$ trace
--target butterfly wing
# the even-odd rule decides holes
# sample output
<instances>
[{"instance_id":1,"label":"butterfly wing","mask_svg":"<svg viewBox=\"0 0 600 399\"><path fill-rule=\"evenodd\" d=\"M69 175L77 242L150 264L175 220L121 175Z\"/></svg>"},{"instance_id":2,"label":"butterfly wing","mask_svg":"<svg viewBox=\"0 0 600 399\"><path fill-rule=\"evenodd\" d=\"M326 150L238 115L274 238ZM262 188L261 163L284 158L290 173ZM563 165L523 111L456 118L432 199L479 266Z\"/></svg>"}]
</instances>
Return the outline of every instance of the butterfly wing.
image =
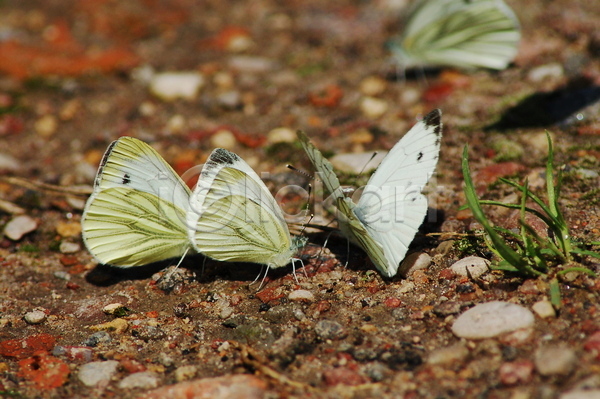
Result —
<instances>
[{"instance_id":1,"label":"butterfly wing","mask_svg":"<svg viewBox=\"0 0 600 399\"><path fill-rule=\"evenodd\" d=\"M442 126L441 119L441 111L436 109L428 114L419 122L393 147L369 180L354 211L371 238L382 245L386 261L382 264L376 264L381 271L388 276L394 276L427 212L427 199L421 192L435 170L439 156Z\"/></svg>"},{"instance_id":2,"label":"butterfly wing","mask_svg":"<svg viewBox=\"0 0 600 399\"><path fill-rule=\"evenodd\" d=\"M190 239L194 243L196 250L216 260L235 262L249 262L267 264L273 267L282 267L289 263L296 249L290 237L289 231L282 212L275 200L263 182L247 163L235 154L223 149L215 149L204 166L191 198L191 208L187 215L190 228Z\"/></svg>"},{"instance_id":3,"label":"butterfly wing","mask_svg":"<svg viewBox=\"0 0 600 399\"><path fill-rule=\"evenodd\" d=\"M350 198L345 197L338 178L333 171L333 166L311 142L303 132L298 131L297 134L306 153L318 173L320 178L327 189L331 194L339 212L336 216L340 230L344 236L364 250L376 266L381 269L387 265L383 248L380 244L376 242L368 232L365 226L357 217L355 213L356 204L354 204Z\"/></svg>"},{"instance_id":4,"label":"butterfly wing","mask_svg":"<svg viewBox=\"0 0 600 399\"><path fill-rule=\"evenodd\" d=\"M99 262L122 267L138 266L182 255L190 247L185 223L190 191L181 179L156 151L142 141L129 137L122 137L111 144L104 155L98 171L93 192L86 204L82 218L82 234L85 245Z\"/></svg>"},{"instance_id":5,"label":"butterfly wing","mask_svg":"<svg viewBox=\"0 0 600 399\"><path fill-rule=\"evenodd\" d=\"M461 67L483 67L495 69L505 69L516 55L520 38L520 28L518 20L511 9L501 0L420 0L410 9L404 30L398 42L392 42L391 49L396 58L406 67L425 65L449 65Z\"/></svg>"}]
</instances>

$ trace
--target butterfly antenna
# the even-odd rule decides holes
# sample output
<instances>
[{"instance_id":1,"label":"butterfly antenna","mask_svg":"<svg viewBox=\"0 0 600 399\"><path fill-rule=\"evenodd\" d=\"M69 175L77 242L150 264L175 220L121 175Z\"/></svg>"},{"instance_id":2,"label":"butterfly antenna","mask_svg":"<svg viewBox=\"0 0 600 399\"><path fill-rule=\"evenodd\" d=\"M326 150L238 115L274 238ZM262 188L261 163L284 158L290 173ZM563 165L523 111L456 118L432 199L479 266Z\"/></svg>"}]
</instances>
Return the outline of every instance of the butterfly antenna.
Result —
<instances>
[{"instance_id":1,"label":"butterfly antenna","mask_svg":"<svg viewBox=\"0 0 600 399\"><path fill-rule=\"evenodd\" d=\"M287 164L286 167L291 170L308 178L312 180L314 180L314 176L311 175L305 171L297 168L290 164Z\"/></svg>"}]
</instances>

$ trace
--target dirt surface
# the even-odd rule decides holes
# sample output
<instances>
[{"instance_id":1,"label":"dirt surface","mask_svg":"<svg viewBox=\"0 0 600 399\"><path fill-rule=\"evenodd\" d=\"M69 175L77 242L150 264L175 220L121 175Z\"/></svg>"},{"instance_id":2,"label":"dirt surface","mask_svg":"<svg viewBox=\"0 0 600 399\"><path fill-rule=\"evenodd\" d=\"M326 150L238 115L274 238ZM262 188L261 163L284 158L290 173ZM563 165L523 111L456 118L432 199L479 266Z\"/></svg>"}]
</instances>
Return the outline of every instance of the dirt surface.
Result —
<instances>
[{"instance_id":1,"label":"dirt surface","mask_svg":"<svg viewBox=\"0 0 600 399\"><path fill-rule=\"evenodd\" d=\"M401 74L383 45L397 31L404 2L238 1L144 0L126 1L0 1L0 167L2 175L67 187L91 187L100 158L111 141L126 134L147 141L180 173L204 162L213 147L224 146L244 158L257 172L268 172L267 181L274 192L291 183L306 187L310 180L285 168L286 163L311 172L312 168L292 134L302 128L326 155L389 149L425 112L440 107L444 127L438 174L428 190L431 212L421 232L465 233L475 226L464 206L460 160L464 144L468 144L479 195L492 200L515 197L514 189L495 183L500 176L528 177L533 189L544 195L545 128L555 141L557 164L567 166L561 202L573 235L584 242L599 241L600 107L597 100L600 83L600 2L579 0L512 2L523 28L523 40L515 63L503 72L446 70ZM23 208L38 226L19 240L0 240L0 397L136 397L157 387L223 375L226 386L240 386L246 397L417 398L554 398L576 389L600 389L599 280L578 274L562 284L563 306L555 316L534 311L535 324L523 332L477 340L456 337L451 328L458 315L477 304L492 301L512 302L531 310L548 297L546 278L528 279L492 271L473 279L449 272L449 265L469 255L492 256L482 242L474 239L466 246L455 236L418 235L412 250L432 257L426 268L389 280L379 276L365 254L334 235L323 249L327 234L312 233L295 281L291 267L271 271L261 288L252 283L261 266L207 262L200 255L188 256L178 270L161 279L176 261L125 270L96 265L81 240L79 223L85 196L72 197L0 181L0 197ZM151 94L147 78L153 72L194 71L205 81L195 96L168 101ZM116 360L119 364L108 380L88 387L80 373L85 363ZM539 351L550 345L577 358L558 371L546 371ZM492 220L511 229L518 216L489 209ZM294 197L282 205L289 211L304 206ZM149 379L127 384L127 378L143 371ZM581 261L598 274L600 263L587 258ZM119 302L125 308L108 315L105 306ZM254 374L255 380L234 380L234 374ZM15 217L2 210L0 227Z\"/></svg>"}]
</instances>

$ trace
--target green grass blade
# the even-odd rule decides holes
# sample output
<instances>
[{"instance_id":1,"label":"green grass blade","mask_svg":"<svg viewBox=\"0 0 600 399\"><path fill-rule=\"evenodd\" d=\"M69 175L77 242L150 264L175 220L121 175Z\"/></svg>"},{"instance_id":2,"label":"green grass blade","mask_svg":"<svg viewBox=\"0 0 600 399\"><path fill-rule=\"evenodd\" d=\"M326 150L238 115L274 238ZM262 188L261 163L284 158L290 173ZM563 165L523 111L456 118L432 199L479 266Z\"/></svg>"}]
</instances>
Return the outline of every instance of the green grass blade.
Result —
<instances>
[{"instance_id":1,"label":"green grass blade","mask_svg":"<svg viewBox=\"0 0 600 399\"><path fill-rule=\"evenodd\" d=\"M550 286L549 290L550 294L550 301L556 310L560 309L562 304L561 299L560 288L558 280L554 277L550 282Z\"/></svg>"}]
</instances>

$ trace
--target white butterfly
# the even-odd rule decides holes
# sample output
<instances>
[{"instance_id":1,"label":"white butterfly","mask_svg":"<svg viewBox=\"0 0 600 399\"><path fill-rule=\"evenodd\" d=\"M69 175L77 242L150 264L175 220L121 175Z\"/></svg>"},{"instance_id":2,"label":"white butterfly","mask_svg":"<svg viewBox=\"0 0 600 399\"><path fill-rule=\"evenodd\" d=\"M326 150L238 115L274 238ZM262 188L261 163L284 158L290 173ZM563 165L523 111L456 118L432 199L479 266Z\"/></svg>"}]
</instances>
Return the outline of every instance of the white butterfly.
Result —
<instances>
[{"instance_id":1,"label":"white butterfly","mask_svg":"<svg viewBox=\"0 0 600 399\"><path fill-rule=\"evenodd\" d=\"M418 66L439 66L448 65L466 68L481 67L502 70L516 57L520 35L520 26L517 18L511 9L501 0L417 0L408 12L403 32L398 40L389 42L390 50L399 63L406 68Z\"/></svg>"},{"instance_id":2,"label":"white butterfly","mask_svg":"<svg viewBox=\"0 0 600 399\"><path fill-rule=\"evenodd\" d=\"M175 257L183 257L190 250L196 250L211 258L222 261L260 263L274 268L287 265L298 248L304 244L305 238L291 238L281 210L264 184L252 169L237 155L222 149L213 151L202 170L199 182L192 193L183 181L158 153L144 142L130 137L122 137L111 144L104 155L96 178L94 190L87 203L82 218L82 233L85 245L95 258L101 263L124 267L138 266Z\"/></svg>"},{"instance_id":3,"label":"white butterfly","mask_svg":"<svg viewBox=\"0 0 600 399\"><path fill-rule=\"evenodd\" d=\"M205 164L191 198L191 208L187 215L188 225L193 227L189 230L189 237L196 250L209 257L220 261L261 263L273 268L283 267L294 260L293 256L306 242L306 237L291 237L281 209L263 182L247 163L235 154L224 149L215 149Z\"/></svg>"},{"instance_id":4,"label":"white butterfly","mask_svg":"<svg viewBox=\"0 0 600 399\"><path fill-rule=\"evenodd\" d=\"M436 109L428 114L409 131L389 152L369 180L357 204L345 196L342 188L330 162L314 147L304 133L298 131L298 136L307 154L327 189L331 193L339 212L337 216L340 229L349 240L362 248L382 274L389 277L394 276L427 212L427 198L420 193L435 169L439 155L442 127L440 110Z\"/></svg>"},{"instance_id":5,"label":"white butterfly","mask_svg":"<svg viewBox=\"0 0 600 399\"><path fill-rule=\"evenodd\" d=\"M98 262L123 267L138 266L174 257L182 257L192 246L188 238L188 229L185 222L189 203L190 190L168 163L153 149L145 143L132 137L121 137L110 145L105 153L98 170L93 191L86 204L82 218L82 234L85 245Z\"/></svg>"}]
</instances>

